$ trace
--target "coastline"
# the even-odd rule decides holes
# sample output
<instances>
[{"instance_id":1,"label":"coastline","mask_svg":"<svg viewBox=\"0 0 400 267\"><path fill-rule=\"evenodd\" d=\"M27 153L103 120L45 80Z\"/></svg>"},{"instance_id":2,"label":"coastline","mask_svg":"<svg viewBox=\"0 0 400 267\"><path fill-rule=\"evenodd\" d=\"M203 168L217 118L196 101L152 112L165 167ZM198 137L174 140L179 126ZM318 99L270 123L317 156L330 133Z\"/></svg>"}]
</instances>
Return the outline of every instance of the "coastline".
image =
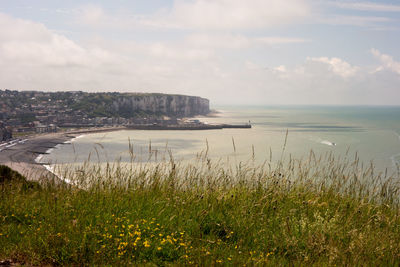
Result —
<instances>
[{"instance_id":1,"label":"coastline","mask_svg":"<svg viewBox=\"0 0 400 267\"><path fill-rule=\"evenodd\" d=\"M51 165L39 161L42 156L49 153L58 145L68 144L74 139L85 134L104 132L110 132L127 129L124 127L114 127L112 128L107 128L85 129L62 132L42 134L29 137L11 147L3 149L0 153L0 164L5 165L25 176L28 180L40 182L45 182L52 181L57 184L70 183L67 179L57 176L52 170Z\"/></svg>"},{"instance_id":2,"label":"coastline","mask_svg":"<svg viewBox=\"0 0 400 267\"><path fill-rule=\"evenodd\" d=\"M192 127L154 127L153 125L135 128L123 126L115 127L89 128L71 130L53 133L40 134L32 135L10 147L0 151L0 164L5 165L25 176L28 180L35 181L53 181L56 183L63 183L72 184L68 179L58 176L52 169L51 164L43 162L40 162L44 154L48 154L59 145L70 144L75 139L87 134L118 131L123 130L181 130L203 130L229 128L236 128L236 126L222 124L220 125L207 125ZM219 112L214 110L214 111L205 117L211 117L216 116Z\"/></svg>"},{"instance_id":3,"label":"coastline","mask_svg":"<svg viewBox=\"0 0 400 267\"><path fill-rule=\"evenodd\" d=\"M40 163L36 159L41 157L41 155L48 153L48 150L52 149L57 145L70 139L62 133L52 133L50 134L38 135L28 138L23 142L19 142L15 145L0 152L0 163L7 166L25 176L28 180L35 181L52 180L57 183L63 182L59 178L50 172Z\"/></svg>"}]
</instances>

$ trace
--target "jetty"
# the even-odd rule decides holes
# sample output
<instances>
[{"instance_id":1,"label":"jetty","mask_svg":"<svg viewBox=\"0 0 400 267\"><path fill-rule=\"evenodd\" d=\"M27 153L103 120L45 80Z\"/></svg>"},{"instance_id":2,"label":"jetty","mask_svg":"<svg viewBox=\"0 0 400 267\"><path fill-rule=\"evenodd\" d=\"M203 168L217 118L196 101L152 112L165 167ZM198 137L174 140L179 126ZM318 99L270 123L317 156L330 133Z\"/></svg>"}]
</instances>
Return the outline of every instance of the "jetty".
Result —
<instances>
[{"instance_id":1,"label":"jetty","mask_svg":"<svg viewBox=\"0 0 400 267\"><path fill-rule=\"evenodd\" d=\"M252 128L251 124L209 124L199 123L197 124L180 124L174 125L152 124L147 124L127 125L126 127L127 129L138 130L212 130L216 129L233 128L240 128L247 129Z\"/></svg>"}]
</instances>

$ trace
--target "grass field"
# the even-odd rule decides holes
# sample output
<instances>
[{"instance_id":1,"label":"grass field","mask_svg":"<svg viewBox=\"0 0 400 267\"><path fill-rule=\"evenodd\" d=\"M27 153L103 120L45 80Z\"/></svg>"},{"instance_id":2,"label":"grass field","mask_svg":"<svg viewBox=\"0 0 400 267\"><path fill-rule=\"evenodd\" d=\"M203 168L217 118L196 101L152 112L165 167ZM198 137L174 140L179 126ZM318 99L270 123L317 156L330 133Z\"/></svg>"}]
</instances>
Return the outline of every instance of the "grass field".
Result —
<instances>
[{"instance_id":1,"label":"grass field","mask_svg":"<svg viewBox=\"0 0 400 267\"><path fill-rule=\"evenodd\" d=\"M400 219L398 178L374 172L373 165L363 169L357 158L336 159L330 154L319 157L311 152L309 158L302 160L288 159L272 166L268 160L262 165L257 165L251 160L228 169L217 161L210 160L206 154L200 156L192 163L177 163L172 160L156 164L131 167L117 163L108 165L105 169L87 162L76 174L72 185L56 186L50 182L40 185L26 181L5 167L1 167L0 238L0 259L23 264L44 265L119 265L151 264L160 265L308 265L400 265Z\"/></svg>"}]
</instances>

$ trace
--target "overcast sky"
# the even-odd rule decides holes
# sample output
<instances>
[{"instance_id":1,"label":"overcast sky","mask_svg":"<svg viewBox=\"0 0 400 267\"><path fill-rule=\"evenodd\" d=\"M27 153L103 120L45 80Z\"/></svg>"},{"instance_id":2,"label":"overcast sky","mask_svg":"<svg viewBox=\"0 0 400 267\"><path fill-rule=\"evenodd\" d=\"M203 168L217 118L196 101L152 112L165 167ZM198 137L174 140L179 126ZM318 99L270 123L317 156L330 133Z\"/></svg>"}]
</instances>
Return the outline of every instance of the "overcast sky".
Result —
<instances>
[{"instance_id":1,"label":"overcast sky","mask_svg":"<svg viewBox=\"0 0 400 267\"><path fill-rule=\"evenodd\" d=\"M213 104L319 104L400 105L400 1L377 1L373 2L314 0L153 0L66 1L56 0L0 0L0 89L57 91L66 90L175 93L202 96L210 99Z\"/></svg>"}]
</instances>

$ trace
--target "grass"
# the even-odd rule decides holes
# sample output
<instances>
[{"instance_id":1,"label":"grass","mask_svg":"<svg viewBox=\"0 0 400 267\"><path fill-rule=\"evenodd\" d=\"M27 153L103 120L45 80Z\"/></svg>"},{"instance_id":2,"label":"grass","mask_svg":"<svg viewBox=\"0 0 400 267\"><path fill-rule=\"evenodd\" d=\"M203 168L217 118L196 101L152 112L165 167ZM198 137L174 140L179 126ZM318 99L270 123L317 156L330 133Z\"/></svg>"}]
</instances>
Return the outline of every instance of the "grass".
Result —
<instances>
[{"instance_id":1,"label":"grass","mask_svg":"<svg viewBox=\"0 0 400 267\"><path fill-rule=\"evenodd\" d=\"M138 264L161 265L327 265L400 265L400 221L398 177L389 177L385 174L376 173L373 167L363 168L357 159L336 159L330 154L318 157L311 152L309 157L303 161L291 159L273 165L269 160L259 166L252 161L242 162L231 168L220 162L210 160L206 153L198 156L193 163L177 163L173 161L144 165L113 163L101 169L99 165L87 163L77 172L65 173L65 177L73 178L73 185L56 185L52 182L39 185L19 179L3 179L1 183L0 222L0 260L9 259L22 264L45 265L132 265ZM5 176L19 176L9 170L4 170Z\"/></svg>"}]
</instances>

